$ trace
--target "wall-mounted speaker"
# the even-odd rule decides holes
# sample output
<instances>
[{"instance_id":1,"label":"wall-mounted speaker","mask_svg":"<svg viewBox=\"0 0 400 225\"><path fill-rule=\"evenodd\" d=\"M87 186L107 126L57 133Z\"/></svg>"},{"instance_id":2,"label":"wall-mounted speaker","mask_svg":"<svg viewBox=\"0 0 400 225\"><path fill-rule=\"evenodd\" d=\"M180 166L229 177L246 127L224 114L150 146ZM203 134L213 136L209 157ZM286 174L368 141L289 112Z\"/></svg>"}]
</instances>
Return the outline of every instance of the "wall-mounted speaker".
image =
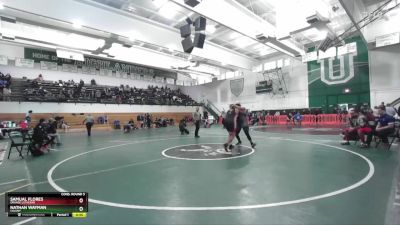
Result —
<instances>
[{"instance_id":1,"label":"wall-mounted speaker","mask_svg":"<svg viewBox=\"0 0 400 225\"><path fill-rule=\"evenodd\" d=\"M204 31L206 28L206 18L199 16L201 17L196 18L194 23L195 29L195 31Z\"/></svg>"},{"instance_id":2,"label":"wall-mounted speaker","mask_svg":"<svg viewBox=\"0 0 400 225\"><path fill-rule=\"evenodd\" d=\"M198 48L201 48L202 49L204 45L206 35L202 33L196 33L195 35L194 42L194 46Z\"/></svg>"},{"instance_id":3,"label":"wall-mounted speaker","mask_svg":"<svg viewBox=\"0 0 400 225\"><path fill-rule=\"evenodd\" d=\"M183 40L181 42L183 49L185 53L191 53L194 47L192 40L190 36L187 37Z\"/></svg>"},{"instance_id":4,"label":"wall-mounted speaker","mask_svg":"<svg viewBox=\"0 0 400 225\"><path fill-rule=\"evenodd\" d=\"M190 5L188 6L194 7L200 3L200 1L196 0L184 0L185 4Z\"/></svg>"},{"instance_id":5,"label":"wall-mounted speaker","mask_svg":"<svg viewBox=\"0 0 400 225\"><path fill-rule=\"evenodd\" d=\"M180 31L181 37L187 37L191 35L191 25L189 24L185 24L187 25L184 25L180 27Z\"/></svg>"},{"instance_id":6,"label":"wall-mounted speaker","mask_svg":"<svg viewBox=\"0 0 400 225\"><path fill-rule=\"evenodd\" d=\"M188 17L184 20L188 23L186 24L192 24L193 22L190 17Z\"/></svg>"}]
</instances>

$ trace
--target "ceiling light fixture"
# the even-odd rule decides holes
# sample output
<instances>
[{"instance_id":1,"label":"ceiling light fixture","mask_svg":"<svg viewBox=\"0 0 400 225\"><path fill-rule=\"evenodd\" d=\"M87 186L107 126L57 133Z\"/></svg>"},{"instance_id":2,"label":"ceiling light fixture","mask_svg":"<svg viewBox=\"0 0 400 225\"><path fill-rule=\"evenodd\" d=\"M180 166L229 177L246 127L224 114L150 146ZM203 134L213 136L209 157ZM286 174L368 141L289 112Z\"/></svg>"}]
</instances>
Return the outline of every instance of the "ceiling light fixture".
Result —
<instances>
[{"instance_id":1,"label":"ceiling light fixture","mask_svg":"<svg viewBox=\"0 0 400 225\"><path fill-rule=\"evenodd\" d=\"M179 9L174 3L168 2L166 4L162 5L162 6L159 11L160 14L164 17L168 19L173 19L177 13Z\"/></svg>"},{"instance_id":2,"label":"ceiling light fixture","mask_svg":"<svg viewBox=\"0 0 400 225\"><path fill-rule=\"evenodd\" d=\"M266 43L266 45L276 50L284 53L290 56L295 57L297 57L292 53L287 51L276 45L272 43Z\"/></svg>"},{"instance_id":3,"label":"ceiling light fixture","mask_svg":"<svg viewBox=\"0 0 400 225\"><path fill-rule=\"evenodd\" d=\"M245 36L243 36L235 40L234 44L235 42L235 46L236 45L241 48L245 47L251 44L252 44L252 39L249 38Z\"/></svg>"},{"instance_id":4,"label":"ceiling light fixture","mask_svg":"<svg viewBox=\"0 0 400 225\"><path fill-rule=\"evenodd\" d=\"M229 36L230 39L235 39L239 37L240 35L240 34L236 32L232 32Z\"/></svg>"},{"instance_id":5,"label":"ceiling light fixture","mask_svg":"<svg viewBox=\"0 0 400 225\"><path fill-rule=\"evenodd\" d=\"M73 21L72 24L72 26L77 29L83 28L82 27L82 23L81 22L76 20L77 21Z\"/></svg>"},{"instance_id":6,"label":"ceiling light fixture","mask_svg":"<svg viewBox=\"0 0 400 225\"><path fill-rule=\"evenodd\" d=\"M167 1L168 0L154 0L152 1L154 5L158 8L162 7Z\"/></svg>"},{"instance_id":7,"label":"ceiling light fixture","mask_svg":"<svg viewBox=\"0 0 400 225\"><path fill-rule=\"evenodd\" d=\"M208 25L207 27L206 25L206 31L211 34L215 32L216 31L216 27L212 25Z\"/></svg>"},{"instance_id":8,"label":"ceiling light fixture","mask_svg":"<svg viewBox=\"0 0 400 225\"><path fill-rule=\"evenodd\" d=\"M259 54L262 56L267 55L271 53L271 50L270 50L266 48L263 48L259 50Z\"/></svg>"},{"instance_id":9,"label":"ceiling light fixture","mask_svg":"<svg viewBox=\"0 0 400 225\"><path fill-rule=\"evenodd\" d=\"M197 6L200 2L201 1L195 0L184 0L185 4L189 5L189 6L193 7Z\"/></svg>"},{"instance_id":10,"label":"ceiling light fixture","mask_svg":"<svg viewBox=\"0 0 400 225\"><path fill-rule=\"evenodd\" d=\"M132 6L130 6L126 9L131 12L135 12L136 10L136 8Z\"/></svg>"}]
</instances>

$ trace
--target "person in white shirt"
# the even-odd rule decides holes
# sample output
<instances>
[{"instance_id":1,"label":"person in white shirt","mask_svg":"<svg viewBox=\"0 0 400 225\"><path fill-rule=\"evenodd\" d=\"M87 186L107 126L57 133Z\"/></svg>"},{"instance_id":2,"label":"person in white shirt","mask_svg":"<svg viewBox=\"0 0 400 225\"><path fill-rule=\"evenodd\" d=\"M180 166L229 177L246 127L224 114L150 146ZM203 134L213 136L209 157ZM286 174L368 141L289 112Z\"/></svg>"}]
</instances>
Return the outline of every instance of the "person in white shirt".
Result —
<instances>
[{"instance_id":1,"label":"person in white shirt","mask_svg":"<svg viewBox=\"0 0 400 225\"><path fill-rule=\"evenodd\" d=\"M90 114L88 114L85 119L84 118L83 124L86 124L87 132L87 133L90 138L91 134L91 129L94 123L94 119L92 115Z\"/></svg>"}]
</instances>

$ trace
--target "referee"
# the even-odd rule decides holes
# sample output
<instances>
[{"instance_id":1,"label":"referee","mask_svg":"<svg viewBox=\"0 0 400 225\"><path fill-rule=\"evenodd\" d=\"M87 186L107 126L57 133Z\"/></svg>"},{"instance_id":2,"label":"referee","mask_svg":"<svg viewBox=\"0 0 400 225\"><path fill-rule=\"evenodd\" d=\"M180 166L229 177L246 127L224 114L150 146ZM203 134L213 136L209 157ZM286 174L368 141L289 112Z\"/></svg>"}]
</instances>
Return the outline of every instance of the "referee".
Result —
<instances>
[{"instance_id":1,"label":"referee","mask_svg":"<svg viewBox=\"0 0 400 225\"><path fill-rule=\"evenodd\" d=\"M90 114L88 114L85 119L84 118L83 124L86 124L87 132L87 133L90 138L91 134L91 129L94 123L94 119L92 115Z\"/></svg>"},{"instance_id":2,"label":"referee","mask_svg":"<svg viewBox=\"0 0 400 225\"><path fill-rule=\"evenodd\" d=\"M196 110L197 111L193 113L193 118L195 125L196 129L195 127L195 138L199 138L200 136L198 134L200 128L201 114L199 112L199 107L197 107Z\"/></svg>"}]
</instances>

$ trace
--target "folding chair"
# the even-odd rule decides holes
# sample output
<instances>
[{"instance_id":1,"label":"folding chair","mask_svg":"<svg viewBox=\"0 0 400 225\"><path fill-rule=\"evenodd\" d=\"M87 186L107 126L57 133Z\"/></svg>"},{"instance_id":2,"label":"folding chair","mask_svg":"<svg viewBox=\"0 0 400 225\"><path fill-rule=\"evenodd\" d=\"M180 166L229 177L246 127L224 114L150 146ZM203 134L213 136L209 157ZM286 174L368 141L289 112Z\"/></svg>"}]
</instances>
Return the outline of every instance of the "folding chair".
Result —
<instances>
[{"instance_id":1,"label":"folding chair","mask_svg":"<svg viewBox=\"0 0 400 225\"><path fill-rule=\"evenodd\" d=\"M24 141L28 141L32 142L33 130L28 130L24 132L21 132L21 133L23 136Z\"/></svg>"},{"instance_id":2,"label":"folding chair","mask_svg":"<svg viewBox=\"0 0 400 225\"><path fill-rule=\"evenodd\" d=\"M33 140L33 130L28 130L25 134L23 140L24 138L24 142L29 142L29 144L32 144ZM30 152L28 148L27 154L27 156Z\"/></svg>"},{"instance_id":3,"label":"folding chair","mask_svg":"<svg viewBox=\"0 0 400 225\"><path fill-rule=\"evenodd\" d=\"M24 140L24 139L23 135L19 132L14 131L9 133L9 137L11 141L10 150L9 148L8 160L10 157L10 155L13 148L15 148L18 152L20 157L23 158L24 158L22 155L22 151L24 146L28 146L32 143L29 141Z\"/></svg>"},{"instance_id":4,"label":"folding chair","mask_svg":"<svg viewBox=\"0 0 400 225\"><path fill-rule=\"evenodd\" d=\"M396 139L396 138L400 138L399 129L399 127L397 127L396 126L395 131L392 136L389 136L393 138L392 139L389 145L388 149L390 149L393 143Z\"/></svg>"}]
</instances>

